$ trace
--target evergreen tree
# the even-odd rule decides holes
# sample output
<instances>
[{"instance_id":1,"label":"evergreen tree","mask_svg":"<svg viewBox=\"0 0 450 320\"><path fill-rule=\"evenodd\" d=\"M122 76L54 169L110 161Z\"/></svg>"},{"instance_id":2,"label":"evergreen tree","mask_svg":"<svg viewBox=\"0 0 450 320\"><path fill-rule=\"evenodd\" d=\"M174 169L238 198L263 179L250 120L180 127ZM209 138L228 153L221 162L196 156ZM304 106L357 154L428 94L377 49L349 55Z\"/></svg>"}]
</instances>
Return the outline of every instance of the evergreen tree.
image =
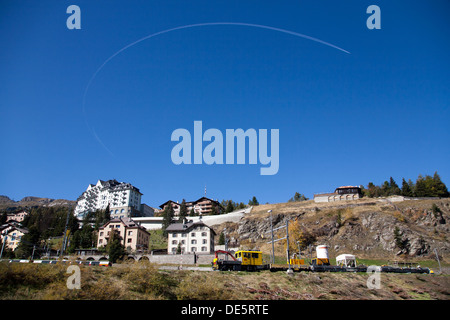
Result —
<instances>
[{"instance_id":1,"label":"evergreen tree","mask_svg":"<svg viewBox=\"0 0 450 320\"><path fill-rule=\"evenodd\" d=\"M414 184L411 179L406 180L402 177L402 188L400 189L394 179L390 176L389 182L385 181L381 186L377 186L370 182L364 191L364 195L370 197L374 197L396 195L401 195L409 197L449 197L450 195L446 185L441 180L437 172L432 176L428 175L424 176L420 174ZM292 197L290 201L295 201Z\"/></svg>"},{"instance_id":2,"label":"evergreen tree","mask_svg":"<svg viewBox=\"0 0 450 320\"><path fill-rule=\"evenodd\" d=\"M187 216L188 215L186 203L185 199L183 199L180 206L180 210L179 214L178 221L182 222Z\"/></svg>"},{"instance_id":3,"label":"evergreen tree","mask_svg":"<svg viewBox=\"0 0 450 320\"><path fill-rule=\"evenodd\" d=\"M225 236L223 232L222 232L219 237L218 244L219 245L224 245L225 243Z\"/></svg>"},{"instance_id":4,"label":"evergreen tree","mask_svg":"<svg viewBox=\"0 0 450 320\"><path fill-rule=\"evenodd\" d=\"M426 197L427 195L427 187L425 181L425 180L422 175L419 175L416 181L415 188L414 192L415 196L420 197Z\"/></svg>"},{"instance_id":5,"label":"evergreen tree","mask_svg":"<svg viewBox=\"0 0 450 320\"><path fill-rule=\"evenodd\" d=\"M80 231L79 235L80 237L79 248L91 248L96 245L94 244L95 238L94 233L95 229L89 224L85 224Z\"/></svg>"},{"instance_id":6,"label":"evergreen tree","mask_svg":"<svg viewBox=\"0 0 450 320\"><path fill-rule=\"evenodd\" d=\"M389 195L400 195L401 193L401 191L399 187L395 181L392 177L390 177L389 186Z\"/></svg>"},{"instance_id":7,"label":"evergreen tree","mask_svg":"<svg viewBox=\"0 0 450 320\"><path fill-rule=\"evenodd\" d=\"M39 231L37 227L33 225L28 229L28 233L27 233L23 235L19 244L16 250L15 249L15 254L17 258L23 258L27 259L31 257L34 245L38 246L39 245L40 235Z\"/></svg>"},{"instance_id":8,"label":"evergreen tree","mask_svg":"<svg viewBox=\"0 0 450 320\"><path fill-rule=\"evenodd\" d=\"M79 230L78 230L74 232L70 242L69 248L68 246L67 251L69 254L73 254L75 251L75 249L81 248L80 245L81 241L81 237L80 235L81 231Z\"/></svg>"},{"instance_id":9,"label":"evergreen tree","mask_svg":"<svg viewBox=\"0 0 450 320\"><path fill-rule=\"evenodd\" d=\"M434 196L439 197L449 197L450 195L446 185L441 181L440 177L436 171L434 174L433 178L434 192Z\"/></svg>"},{"instance_id":10,"label":"evergreen tree","mask_svg":"<svg viewBox=\"0 0 450 320\"><path fill-rule=\"evenodd\" d=\"M174 217L174 210L172 204L169 202L166 206L164 210L163 215L162 228L164 236L167 236L167 232L166 230L169 225L173 223Z\"/></svg>"},{"instance_id":11,"label":"evergreen tree","mask_svg":"<svg viewBox=\"0 0 450 320\"><path fill-rule=\"evenodd\" d=\"M411 197L413 196L413 191L410 186L403 177L402 181L402 185L401 194L402 196Z\"/></svg>"},{"instance_id":12,"label":"evergreen tree","mask_svg":"<svg viewBox=\"0 0 450 320\"><path fill-rule=\"evenodd\" d=\"M225 213L233 212L234 211L234 207L233 202L232 200L227 200L229 201L225 201L227 202L226 205Z\"/></svg>"},{"instance_id":13,"label":"evergreen tree","mask_svg":"<svg viewBox=\"0 0 450 320\"><path fill-rule=\"evenodd\" d=\"M110 239L109 239L107 251L109 256L109 261L112 263L116 263L118 260L123 258L126 253L125 248L121 241L122 241L122 239L119 234L117 230L113 229L110 233Z\"/></svg>"},{"instance_id":14,"label":"evergreen tree","mask_svg":"<svg viewBox=\"0 0 450 320\"><path fill-rule=\"evenodd\" d=\"M259 202L257 200L255 196L253 196L253 198L249 201L249 205L254 206L260 205L259 204Z\"/></svg>"},{"instance_id":15,"label":"evergreen tree","mask_svg":"<svg viewBox=\"0 0 450 320\"><path fill-rule=\"evenodd\" d=\"M296 202L309 200L308 199L304 194L299 194L301 193L296 192L294 196L294 201Z\"/></svg>"},{"instance_id":16,"label":"evergreen tree","mask_svg":"<svg viewBox=\"0 0 450 320\"><path fill-rule=\"evenodd\" d=\"M380 196L389 196L390 194L390 185L388 181L384 181L384 182L380 189Z\"/></svg>"},{"instance_id":17,"label":"evergreen tree","mask_svg":"<svg viewBox=\"0 0 450 320\"><path fill-rule=\"evenodd\" d=\"M109 203L107 207L105 210L96 210L94 217L95 217L95 221L94 228L95 230L99 230L99 228L105 224L110 221L111 218L110 215Z\"/></svg>"},{"instance_id":18,"label":"evergreen tree","mask_svg":"<svg viewBox=\"0 0 450 320\"><path fill-rule=\"evenodd\" d=\"M197 214L194 209L195 208L191 208L189 215L190 216L196 216Z\"/></svg>"},{"instance_id":19,"label":"evergreen tree","mask_svg":"<svg viewBox=\"0 0 450 320\"><path fill-rule=\"evenodd\" d=\"M432 177L428 175L426 175L424 180L425 188L425 197L436 197L435 183Z\"/></svg>"},{"instance_id":20,"label":"evergreen tree","mask_svg":"<svg viewBox=\"0 0 450 320\"><path fill-rule=\"evenodd\" d=\"M407 182L411 190L412 194L412 196L415 196L414 192L415 188L415 183L410 179L408 179L408 182Z\"/></svg>"},{"instance_id":21,"label":"evergreen tree","mask_svg":"<svg viewBox=\"0 0 450 320\"><path fill-rule=\"evenodd\" d=\"M220 206L213 202L211 206L211 215L219 215L221 213L221 209Z\"/></svg>"},{"instance_id":22,"label":"evergreen tree","mask_svg":"<svg viewBox=\"0 0 450 320\"><path fill-rule=\"evenodd\" d=\"M2 225L6 223L7 219L7 212L5 212L1 214L0 219L0 225Z\"/></svg>"}]
</instances>

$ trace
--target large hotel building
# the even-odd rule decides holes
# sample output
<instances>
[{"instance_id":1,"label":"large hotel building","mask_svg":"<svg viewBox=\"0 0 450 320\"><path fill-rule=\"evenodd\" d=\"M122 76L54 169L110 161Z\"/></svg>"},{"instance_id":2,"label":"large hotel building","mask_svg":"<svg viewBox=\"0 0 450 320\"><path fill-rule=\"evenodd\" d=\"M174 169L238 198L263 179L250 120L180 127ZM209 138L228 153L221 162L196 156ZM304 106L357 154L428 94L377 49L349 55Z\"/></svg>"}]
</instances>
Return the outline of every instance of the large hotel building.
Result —
<instances>
[{"instance_id":1,"label":"large hotel building","mask_svg":"<svg viewBox=\"0 0 450 320\"><path fill-rule=\"evenodd\" d=\"M142 193L135 187L129 183L119 182L116 179L105 181L100 180L94 185L90 183L88 187L77 200L77 204L75 210L75 216L81 220L87 213L96 211L97 210L105 210L109 206L111 218L122 218L140 216L153 216L153 210L145 204L141 204L141 199Z\"/></svg>"}]
</instances>

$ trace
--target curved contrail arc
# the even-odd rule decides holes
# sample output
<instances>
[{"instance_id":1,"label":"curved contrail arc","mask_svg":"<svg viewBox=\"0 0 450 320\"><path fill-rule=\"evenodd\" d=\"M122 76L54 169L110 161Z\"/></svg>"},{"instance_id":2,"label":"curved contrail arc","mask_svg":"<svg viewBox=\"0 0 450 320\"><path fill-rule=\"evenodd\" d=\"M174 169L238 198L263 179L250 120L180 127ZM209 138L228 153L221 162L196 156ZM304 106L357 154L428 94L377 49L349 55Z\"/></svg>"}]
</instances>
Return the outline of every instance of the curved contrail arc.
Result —
<instances>
[{"instance_id":1,"label":"curved contrail arc","mask_svg":"<svg viewBox=\"0 0 450 320\"><path fill-rule=\"evenodd\" d=\"M212 22L208 23L202 23L180 26L168 29L154 33L139 39L127 45L116 52L104 61L94 73L88 82L83 95L82 108L85 122L98 142L113 156L114 155L106 146L98 136L93 128L89 124L87 120L85 106L86 96L91 84L97 75L108 62L125 50L141 42L160 35L174 31L184 29L199 27L221 25L229 25L251 27L275 31L299 37L319 43L338 50L345 53L350 54L350 52L344 49L332 44L316 38L296 32L284 29L264 25L238 22Z\"/></svg>"}]
</instances>

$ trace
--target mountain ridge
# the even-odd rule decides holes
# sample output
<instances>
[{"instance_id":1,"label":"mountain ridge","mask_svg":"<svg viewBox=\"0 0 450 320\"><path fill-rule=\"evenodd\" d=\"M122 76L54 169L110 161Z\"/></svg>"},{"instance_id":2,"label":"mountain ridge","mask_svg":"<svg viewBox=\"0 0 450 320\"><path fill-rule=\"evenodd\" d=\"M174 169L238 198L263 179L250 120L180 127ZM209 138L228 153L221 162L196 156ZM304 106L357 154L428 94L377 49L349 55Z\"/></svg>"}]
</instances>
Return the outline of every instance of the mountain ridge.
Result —
<instances>
[{"instance_id":1,"label":"mountain ridge","mask_svg":"<svg viewBox=\"0 0 450 320\"><path fill-rule=\"evenodd\" d=\"M41 206L47 207L58 206L74 206L76 203L76 201L64 199L57 199L42 197L30 196L26 196L21 199L22 200L16 201L5 195L0 195L0 209L12 209L32 207Z\"/></svg>"}]
</instances>

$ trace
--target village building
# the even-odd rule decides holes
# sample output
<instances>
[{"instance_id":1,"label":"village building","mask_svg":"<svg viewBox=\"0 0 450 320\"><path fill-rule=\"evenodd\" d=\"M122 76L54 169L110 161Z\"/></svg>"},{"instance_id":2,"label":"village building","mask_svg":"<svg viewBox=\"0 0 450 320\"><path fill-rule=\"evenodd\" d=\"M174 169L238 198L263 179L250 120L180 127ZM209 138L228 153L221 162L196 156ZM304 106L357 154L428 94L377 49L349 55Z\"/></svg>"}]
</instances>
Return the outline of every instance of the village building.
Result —
<instances>
[{"instance_id":1,"label":"village building","mask_svg":"<svg viewBox=\"0 0 450 320\"><path fill-rule=\"evenodd\" d=\"M22 212L7 214L7 218L6 222L12 221L21 222L22 222L29 213L25 211L20 211Z\"/></svg>"},{"instance_id":2,"label":"village building","mask_svg":"<svg viewBox=\"0 0 450 320\"><path fill-rule=\"evenodd\" d=\"M343 186L336 188L334 193L329 193L315 194L314 196L314 200L316 203L331 202L339 201L354 200L358 199L362 197L362 192L360 187L354 186Z\"/></svg>"},{"instance_id":3,"label":"village building","mask_svg":"<svg viewBox=\"0 0 450 320\"><path fill-rule=\"evenodd\" d=\"M106 223L106 224L99 228L98 235L97 246L98 248L106 246L110 237L112 231L116 231L121 238L121 242L127 250L132 251L144 250L148 250L150 235L145 228L136 223L130 218L115 218Z\"/></svg>"},{"instance_id":4,"label":"village building","mask_svg":"<svg viewBox=\"0 0 450 320\"><path fill-rule=\"evenodd\" d=\"M186 202L188 216L193 208L195 215L202 215L219 214L223 213L224 209L220 203L216 200L211 199L206 197L202 197L197 200ZM180 214L181 203L169 200L164 203L160 205L161 211L164 211L168 205L172 205L174 211L174 215L177 216Z\"/></svg>"},{"instance_id":5,"label":"village building","mask_svg":"<svg viewBox=\"0 0 450 320\"><path fill-rule=\"evenodd\" d=\"M1 236L2 244L4 243L5 244L5 248L11 249L12 251L16 250L21 240L22 236L28 233L28 229L20 227L16 224L10 223L6 223L8 224L3 225L0 227L1 231Z\"/></svg>"},{"instance_id":6,"label":"village building","mask_svg":"<svg viewBox=\"0 0 450 320\"><path fill-rule=\"evenodd\" d=\"M170 225L165 229L168 233L168 254L187 253L200 253L209 254L214 253L214 239L216 234L213 229L205 224L201 221L193 222L190 220L185 219L182 223L175 223Z\"/></svg>"}]
</instances>

